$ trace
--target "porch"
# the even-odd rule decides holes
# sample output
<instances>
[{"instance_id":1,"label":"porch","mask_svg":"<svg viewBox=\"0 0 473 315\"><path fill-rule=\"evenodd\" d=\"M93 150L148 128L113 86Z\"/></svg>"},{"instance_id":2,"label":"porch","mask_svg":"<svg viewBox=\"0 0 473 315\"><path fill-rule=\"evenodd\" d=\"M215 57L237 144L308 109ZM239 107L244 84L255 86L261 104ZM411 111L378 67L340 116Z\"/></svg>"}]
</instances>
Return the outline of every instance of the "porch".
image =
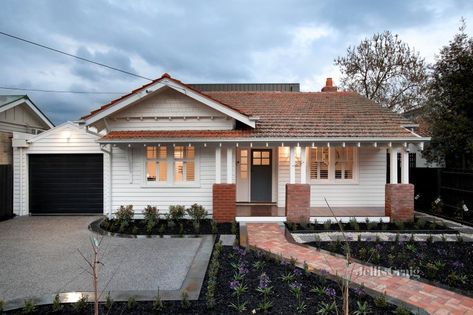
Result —
<instances>
[{"instance_id":1,"label":"porch","mask_svg":"<svg viewBox=\"0 0 473 315\"><path fill-rule=\"evenodd\" d=\"M310 207L309 211L310 215L310 221L322 223L328 220L335 221L335 217L342 222L346 222L354 218L359 222L365 222L367 218L371 221L376 221L383 220L383 222L390 222L390 217L385 215L385 209L382 207L338 207L332 208L333 214L328 208L318 207ZM236 221L241 222L266 222L270 221L275 222L286 222L286 207L279 207L275 204L240 203L236 203Z\"/></svg>"}]
</instances>

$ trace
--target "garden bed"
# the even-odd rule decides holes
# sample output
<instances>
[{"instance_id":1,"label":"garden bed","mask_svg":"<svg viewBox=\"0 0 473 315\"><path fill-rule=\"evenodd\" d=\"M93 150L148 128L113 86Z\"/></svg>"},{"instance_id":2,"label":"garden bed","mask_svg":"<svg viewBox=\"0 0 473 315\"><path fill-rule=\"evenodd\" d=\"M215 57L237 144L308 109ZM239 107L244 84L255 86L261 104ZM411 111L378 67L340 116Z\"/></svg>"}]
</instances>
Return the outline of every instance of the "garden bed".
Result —
<instances>
[{"instance_id":1,"label":"garden bed","mask_svg":"<svg viewBox=\"0 0 473 315\"><path fill-rule=\"evenodd\" d=\"M211 263L209 267L199 299L195 301L164 301L159 303L155 301L141 302L130 303L126 302L112 302L106 308L106 303L101 303L102 314L238 314L236 307L242 307L240 314L264 313L261 303L265 301L271 304L267 313L272 314L335 314L334 305L341 311L342 302L340 290L337 283L324 277L307 272L273 256L267 255L261 252L247 251L239 247L223 247L216 245ZM369 307L369 314L410 314L402 307L397 307L387 302L384 296L374 299L365 293L362 288L350 290L350 312L361 311L364 306ZM92 306L89 302L82 311L78 313L77 304L64 304L62 309L53 314L91 314ZM50 314L52 310L52 305L38 306L35 314ZM241 291L239 302L236 293L239 288L247 288ZM8 312L8 314L22 314L22 310ZM261 291L268 287L266 297Z\"/></svg>"},{"instance_id":2,"label":"garden bed","mask_svg":"<svg viewBox=\"0 0 473 315\"><path fill-rule=\"evenodd\" d=\"M386 242L362 242L356 241L350 242L350 248L352 257L361 261L395 270L408 270L414 273L414 278L418 278L439 284L444 287L459 290L463 293L471 296L473 293L473 264L471 264L471 257L473 257L473 243L462 242L460 238L460 241L454 242L416 242L408 241ZM344 243L335 241L333 242L318 242L306 243L309 245L336 253L340 254L344 254Z\"/></svg>"},{"instance_id":3,"label":"garden bed","mask_svg":"<svg viewBox=\"0 0 473 315\"><path fill-rule=\"evenodd\" d=\"M443 221L430 222L419 218L415 218L414 222L409 223L399 222L392 222L386 223L378 221L367 221L362 223L358 223L354 219L347 223L341 223L344 231L351 232L367 232L380 233L384 232L397 233L406 233L410 234L414 233L429 234L457 234L457 231L446 226ZM285 223L288 230L292 233L306 233L329 232L340 232L340 227L336 222L328 220L326 222L310 223Z\"/></svg>"},{"instance_id":4,"label":"garden bed","mask_svg":"<svg viewBox=\"0 0 473 315\"><path fill-rule=\"evenodd\" d=\"M147 221L143 219L136 219L132 220L124 227L122 227L119 220L115 219L105 219L100 223L100 228L107 232L132 235L193 235L216 234L237 234L239 231L239 225L237 222L229 223L218 223L211 219L202 219L197 227L194 220L187 219L172 220L170 219L160 219L156 221L155 225L149 228Z\"/></svg>"},{"instance_id":5,"label":"garden bed","mask_svg":"<svg viewBox=\"0 0 473 315\"><path fill-rule=\"evenodd\" d=\"M444 213L440 213L433 211L420 210L416 210L416 211L441 218L455 222L468 226L473 227L473 219L471 216L460 218L450 215Z\"/></svg>"}]
</instances>

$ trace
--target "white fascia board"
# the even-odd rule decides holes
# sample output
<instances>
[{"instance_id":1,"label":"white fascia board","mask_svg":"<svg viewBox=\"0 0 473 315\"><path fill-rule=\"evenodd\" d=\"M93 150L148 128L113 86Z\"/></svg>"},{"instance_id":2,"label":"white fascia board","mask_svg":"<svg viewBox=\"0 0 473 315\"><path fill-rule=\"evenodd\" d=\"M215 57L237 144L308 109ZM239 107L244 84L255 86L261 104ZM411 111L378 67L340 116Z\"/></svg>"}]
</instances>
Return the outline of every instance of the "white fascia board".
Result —
<instances>
[{"instance_id":1,"label":"white fascia board","mask_svg":"<svg viewBox=\"0 0 473 315\"><path fill-rule=\"evenodd\" d=\"M4 106L0 107L0 112L3 112L19 105L26 104L43 122L50 128L54 128L54 126L44 114L27 98L22 98L9 104Z\"/></svg>"},{"instance_id":2,"label":"white fascia board","mask_svg":"<svg viewBox=\"0 0 473 315\"><path fill-rule=\"evenodd\" d=\"M407 142L411 143L426 142L430 141L431 137L423 137L418 136L418 137L387 138L378 137L374 138L158 138L160 139L152 138L120 139L118 140L107 140L99 139L98 142L103 143L150 143L154 142L167 143L201 142L214 143L232 143L236 142L243 143L255 142L292 143L300 142L309 143L313 142L318 143L328 143L326 142L340 143L344 142L349 143L358 143L356 142L369 143L377 142L384 143L402 143Z\"/></svg>"},{"instance_id":3,"label":"white fascia board","mask_svg":"<svg viewBox=\"0 0 473 315\"><path fill-rule=\"evenodd\" d=\"M96 139L100 138L100 136L96 136L92 134L86 132L85 129L72 122L68 121L64 123L46 131L39 134L33 137L28 140L28 143L32 143L48 136L51 134L58 132L67 127L72 127L77 129L85 133L92 138Z\"/></svg>"},{"instance_id":4,"label":"white fascia board","mask_svg":"<svg viewBox=\"0 0 473 315\"><path fill-rule=\"evenodd\" d=\"M160 81L122 100L101 112L85 120L85 125L90 125L97 121L102 119L124 108L146 96L164 87L169 87L194 99L224 114L244 123L253 128L255 128L255 122L251 120L246 116L228 107L223 105L189 89L186 87L178 84L167 79L164 79Z\"/></svg>"}]
</instances>

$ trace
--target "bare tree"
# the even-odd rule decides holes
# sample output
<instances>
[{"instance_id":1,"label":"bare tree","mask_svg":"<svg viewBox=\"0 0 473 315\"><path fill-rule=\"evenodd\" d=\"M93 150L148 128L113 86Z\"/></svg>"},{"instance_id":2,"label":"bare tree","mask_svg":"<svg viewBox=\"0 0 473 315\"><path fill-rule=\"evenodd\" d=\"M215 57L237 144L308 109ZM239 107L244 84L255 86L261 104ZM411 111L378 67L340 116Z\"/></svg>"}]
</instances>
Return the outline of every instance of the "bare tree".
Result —
<instances>
[{"instance_id":1,"label":"bare tree","mask_svg":"<svg viewBox=\"0 0 473 315\"><path fill-rule=\"evenodd\" d=\"M99 299L100 297L98 293L98 280L99 266L104 264L99 260L99 251L101 243L102 243L103 237L99 240L95 237L91 237L90 239L92 251L92 254L90 258L85 257L85 255L78 249L77 249L82 258L84 259L88 266L89 270L86 271L91 275L93 280L94 300L94 315L99 315Z\"/></svg>"},{"instance_id":2,"label":"bare tree","mask_svg":"<svg viewBox=\"0 0 473 315\"><path fill-rule=\"evenodd\" d=\"M394 35L388 31L381 33L376 33L372 37L362 40L358 46L347 48L347 56L335 58L334 64L339 66L342 74L341 82L342 88L352 90L394 111L403 112L421 106L425 100L427 81L427 66L424 59L413 49L399 39L398 35Z\"/></svg>"}]
</instances>

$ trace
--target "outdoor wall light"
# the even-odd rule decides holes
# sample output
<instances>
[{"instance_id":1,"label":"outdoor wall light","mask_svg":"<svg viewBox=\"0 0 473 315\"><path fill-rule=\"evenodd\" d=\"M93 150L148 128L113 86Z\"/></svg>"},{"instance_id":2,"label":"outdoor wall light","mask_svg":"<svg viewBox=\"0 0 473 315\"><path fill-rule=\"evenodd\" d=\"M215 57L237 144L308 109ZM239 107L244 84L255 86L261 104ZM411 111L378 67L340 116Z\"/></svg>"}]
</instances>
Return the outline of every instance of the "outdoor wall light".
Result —
<instances>
[{"instance_id":1,"label":"outdoor wall light","mask_svg":"<svg viewBox=\"0 0 473 315\"><path fill-rule=\"evenodd\" d=\"M464 212L468 212L469 209L468 208L466 204L463 204L463 208Z\"/></svg>"},{"instance_id":2,"label":"outdoor wall light","mask_svg":"<svg viewBox=\"0 0 473 315\"><path fill-rule=\"evenodd\" d=\"M439 196L434 202L435 204L439 204L441 200Z\"/></svg>"},{"instance_id":3,"label":"outdoor wall light","mask_svg":"<svg viewBox=\"0 0 473 315\"><path fill-rule=\"evenodd\" d=\"M64 138L68 139L66 140L69 141L71 137L71 132L70 130L66 130L64 133Z\"/></svg>"},{"instance_id":4,"label":"outdoor wall light","mask_svg":"<svg viewBox=\"0 0 473 315\"><path fill-rule=\"evenodd\" d=\"M416 200L418 200L420 198L420 194L418 194L413 198Z\"/></svg>"}]
</instances>

